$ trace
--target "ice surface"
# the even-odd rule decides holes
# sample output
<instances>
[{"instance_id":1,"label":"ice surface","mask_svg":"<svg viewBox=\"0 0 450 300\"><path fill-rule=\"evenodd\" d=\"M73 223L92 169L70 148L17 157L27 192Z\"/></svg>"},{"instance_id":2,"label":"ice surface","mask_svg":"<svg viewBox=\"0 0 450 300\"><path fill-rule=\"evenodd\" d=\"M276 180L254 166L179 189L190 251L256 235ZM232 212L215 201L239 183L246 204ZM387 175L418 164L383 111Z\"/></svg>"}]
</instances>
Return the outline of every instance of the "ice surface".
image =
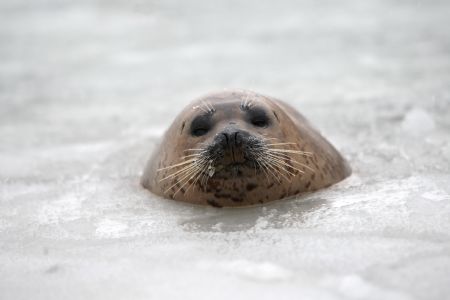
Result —
<instances>
[{"instance_id":1,"label":"ice surface","mask_svg":"<svg viewBox=\"0 0 450 300\"><path fill-rule=\"evenodd\" d=\"M402 127L406 134L411 135L418 137L425 137L431 132L435 129L435 124L432 116L422 109L414 108L406 114L402 123Z\"/></svg>"},{"instance_id":2,"label":"ice surface","mask_svg":"<svg viewBox=\"0 0 450 300\"><path fill-rule=\"evenodd\" d=\"M450 35L448 28L450 5L449 1L293 1L139 1L1 0L0 11L0 299L382 299L448 299L450 291ZM284 99L304 113L348 158L355 172L351 178L333 187L313 194L260 207L233 210L192 206L156 198L138 185L145 160L171 120L192 97L223 87L248 88Z\"/></svg>"}]
</instances>

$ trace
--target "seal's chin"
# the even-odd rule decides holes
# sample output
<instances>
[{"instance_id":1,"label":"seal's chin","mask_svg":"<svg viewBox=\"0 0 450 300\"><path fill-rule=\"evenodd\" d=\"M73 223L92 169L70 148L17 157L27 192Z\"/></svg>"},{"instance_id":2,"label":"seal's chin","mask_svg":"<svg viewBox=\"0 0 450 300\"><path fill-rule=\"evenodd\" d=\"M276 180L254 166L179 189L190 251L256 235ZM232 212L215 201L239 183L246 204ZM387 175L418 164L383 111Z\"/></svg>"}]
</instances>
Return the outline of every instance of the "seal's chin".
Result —
<instances>
[{"instance_id":1,"label":"seal's chin","mask_svg":"<svg viewBox=\"0 0 450 300\"><path fill-rule=\"evenodd\" d=\"M220 163L215 166L214 172L211 177L222 178L231 178L254 177L256 173L255 163L249 160L247 160L240 162L236 162L225 164L220 164Z\"/></svg>"}]
</instances>

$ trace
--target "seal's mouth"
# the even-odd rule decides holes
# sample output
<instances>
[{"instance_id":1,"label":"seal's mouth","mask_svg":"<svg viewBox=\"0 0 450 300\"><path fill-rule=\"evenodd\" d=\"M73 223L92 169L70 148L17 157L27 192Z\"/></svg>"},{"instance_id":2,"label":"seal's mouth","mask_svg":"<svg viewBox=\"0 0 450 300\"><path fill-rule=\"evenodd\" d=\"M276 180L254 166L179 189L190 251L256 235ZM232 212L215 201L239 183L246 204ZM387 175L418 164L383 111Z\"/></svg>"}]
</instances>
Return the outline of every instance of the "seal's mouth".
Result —
<instances>
[{"instance_id":1,"label":"seal's mouth","mask_svg":"<svg viewBox=\"0 0 450 300\"><path fill-rule=\"evenodd\" d=\"M261 139L243 131L237 131L233 132L225 132L217 135L211 144L207 148L205 155L211 163L209 170L210 177L217 177L231 179L237 177L250 177L256 175L259 167L258 161L261 155L261 150L265 145L264 140Z\"/></svg>"},{"instance_id":2,"label":"seal's mouth","mask_svg":"<svg viewBox=\"0 0 450 300\"><path fill-rule=\"evenodd\" d=\"M250 177L255 175L257 170L257 165L250 161L243 161L245 162L232 163L224 165L225 164L219 164L214 167L214 173L211 177L229 178L242 177Z\"/></svg>"}]
</instances>

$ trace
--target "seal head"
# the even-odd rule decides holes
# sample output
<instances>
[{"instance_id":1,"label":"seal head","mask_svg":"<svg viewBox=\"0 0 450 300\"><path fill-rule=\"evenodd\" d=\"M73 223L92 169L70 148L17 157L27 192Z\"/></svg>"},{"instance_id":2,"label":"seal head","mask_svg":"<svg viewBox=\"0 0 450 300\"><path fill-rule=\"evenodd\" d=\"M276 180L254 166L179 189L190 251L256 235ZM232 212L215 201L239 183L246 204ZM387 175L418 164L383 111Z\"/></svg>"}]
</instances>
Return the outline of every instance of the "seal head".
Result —
<instances>
[{"instance_id":1,"label":"seal head","mask_svg":"<svg viewBox=\"0 0 450 300\"><path fill-rule=\"evenodd\" d=\"M154 193L163 197L198 204L206 204L217 207L230 206L246 206L263 203L327 187L349 176L351 172L347 163L334 147L328 142L311 126L307 120L290 106L278 100L249 91L227 91L207 95L195 101L183 110L165 134L161 143L154 152L145 169L141 181L143 186Z\"/></svg>"}]
</instances>

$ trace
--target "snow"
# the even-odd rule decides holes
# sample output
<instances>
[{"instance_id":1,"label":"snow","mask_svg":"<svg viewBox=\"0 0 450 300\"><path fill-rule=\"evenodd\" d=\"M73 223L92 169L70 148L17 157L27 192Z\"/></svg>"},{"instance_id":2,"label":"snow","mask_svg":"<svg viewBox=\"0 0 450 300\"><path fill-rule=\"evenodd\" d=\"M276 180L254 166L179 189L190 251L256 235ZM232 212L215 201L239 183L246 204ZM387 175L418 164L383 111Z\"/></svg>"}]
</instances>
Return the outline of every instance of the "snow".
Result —
<instances>
[{"instance_id":1,"label":"snow","mask_svg":"<svg viewBox=\"0 0 450 300\"><path fill-rule=\"evenodd\" d=\"M450 292L450 33L448 29L449 1L438 0L432 2L383 0L353 1L271 0L227 1L111 1L1 0L0 9L0 299L329 299L446 299ZM326 135L349 160L354 172L350 178L327 190L258 207L239 209L221 209L193 206L157 198L139 186L139 178L148 156L172 119L195 96L226 87L247 88L289 101Z\"/></svg>"},{"instance_id":2,"label":"snow","mask_svg":"<svg viewBox=\"0 0 450 300\"><path fill-rule=\"evenodd\" d=\"M435 129L435 124L432 116L424 110L416 108L414 108L406 114L404 119L402 123L402 127L405 133L405 134L412 135L418 137L422 137L426 136Z\"/></svg>"}]
</instances>

